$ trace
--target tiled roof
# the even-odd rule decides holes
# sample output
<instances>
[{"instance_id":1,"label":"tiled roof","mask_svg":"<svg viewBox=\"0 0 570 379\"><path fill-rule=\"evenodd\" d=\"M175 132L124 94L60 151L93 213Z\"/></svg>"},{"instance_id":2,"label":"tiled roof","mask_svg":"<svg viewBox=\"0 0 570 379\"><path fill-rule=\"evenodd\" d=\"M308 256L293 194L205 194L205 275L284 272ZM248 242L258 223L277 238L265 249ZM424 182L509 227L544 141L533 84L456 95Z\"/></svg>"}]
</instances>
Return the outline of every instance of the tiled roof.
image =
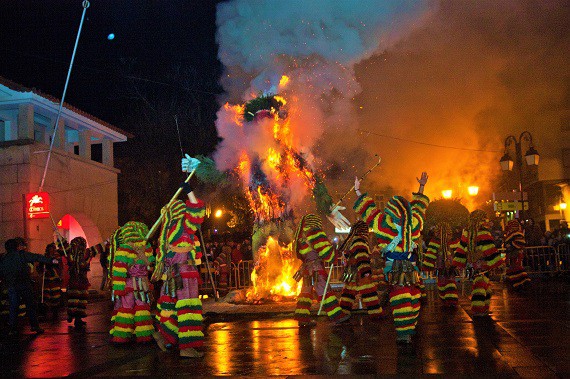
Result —
<instances>
[{"instance_id":1,"label":"tiled roof","mask_svg":"<svg viewBox=\"0 0 570 379\"><path fill-rule=\"evenodd\" d=\"M61 100L53 96L46 94L35 88L28 88L20 84L0 76L0 84L5 86L12 90L19 92L31 92L37 95L55 103L58 104ZM87 118L104 126L112 130L122 134L129 138L133 138L133 135L121 129L98 118L88 113L65 102L63 105L67 109Z\"/></svg>"}]
</instances>

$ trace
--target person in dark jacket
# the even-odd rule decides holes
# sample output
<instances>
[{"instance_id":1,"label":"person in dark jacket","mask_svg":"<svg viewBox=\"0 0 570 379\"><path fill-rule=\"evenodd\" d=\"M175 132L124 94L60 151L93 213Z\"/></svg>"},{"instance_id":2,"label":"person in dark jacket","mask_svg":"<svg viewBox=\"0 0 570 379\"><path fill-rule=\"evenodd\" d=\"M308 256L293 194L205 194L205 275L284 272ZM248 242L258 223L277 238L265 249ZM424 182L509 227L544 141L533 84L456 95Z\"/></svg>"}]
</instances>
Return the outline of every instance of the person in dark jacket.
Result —
<instances>
[{"instance_id":1,"label":"person in dark jacket","mask_svg":"<svg viewBox=\"0 0 570 379\"><path fill-rule=\"evenodd\" d=\"M10 334L17 334L17 318L20 301L21 300L25 303L28 317L31 325L31 330L38 334L43 333L43 329L39 326L36 310L37 307L33 292L28 263L38 262L48 264L53 264L57 265L59 263L57 259L51 258L38 254L34 254L26 251L26 243L20 238L6 240L5 245L6 252L0 260L0 276L3 278L8 289L9 305L9 322Z\"/></svg>"}]
</instances>

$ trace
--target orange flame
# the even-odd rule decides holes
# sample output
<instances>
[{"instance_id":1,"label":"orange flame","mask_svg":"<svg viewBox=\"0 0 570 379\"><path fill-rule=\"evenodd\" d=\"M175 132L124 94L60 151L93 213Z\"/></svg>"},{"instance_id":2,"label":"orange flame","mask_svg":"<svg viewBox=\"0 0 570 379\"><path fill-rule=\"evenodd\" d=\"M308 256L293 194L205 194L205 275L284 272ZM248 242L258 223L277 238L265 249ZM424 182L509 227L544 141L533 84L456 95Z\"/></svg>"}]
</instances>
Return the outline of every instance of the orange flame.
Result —
<instances>
[{"instance_id":1,"label":"orange flame","mask_svg":"<svg viewBox=\"0 0 570 379\"><path fill-rule=\"evenodd\" d=\"M300 293L301 287L301 282L296 282L293 277L301 262L292 255L291 244L286 247L281 247L276 239L269 237L265 246L260 247L259 259L251 275L251 280L254 287L246 293L247 300L257 300L263 298L277 299L281 297L295 297Z\"/></svg>"},{"instance_id":2,"label":"orange flame","mask_svg":"<svg viewBox=\"0 0 570 379\"><path fill-rule=\"evenodd\" d=\"M284 75L283 75L280 80L279 85L280 90L282 88L283 88L289 83L290 79L288 76Z\"/></svg>"},{"instance_id":3,"label":"orange flame","mask_svg":"<svg viewBox=\"0 0 570 379\"><path fill-rule=\"evenodd\" d=\"M232 113L232 121L238 126L242 127L243 125L243 114L245 109L245 105L241 105L239 104L235 105L231 105L227 102L224 106L224 108L228 111Z\"/></svg>"}]
</instances>

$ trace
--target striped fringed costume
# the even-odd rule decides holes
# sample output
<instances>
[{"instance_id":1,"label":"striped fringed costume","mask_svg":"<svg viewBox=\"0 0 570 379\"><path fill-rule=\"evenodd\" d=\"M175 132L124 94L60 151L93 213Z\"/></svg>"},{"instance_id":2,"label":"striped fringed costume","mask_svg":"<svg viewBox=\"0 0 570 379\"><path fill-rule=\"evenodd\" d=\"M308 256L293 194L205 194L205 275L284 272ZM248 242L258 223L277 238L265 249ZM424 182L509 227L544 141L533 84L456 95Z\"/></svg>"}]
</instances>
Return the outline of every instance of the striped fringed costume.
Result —
<instances>
[{"instance_id":1,"label":"striped fringed costume","mask_svg":"<svg viewBox=\"0 0 570 379\"><path fill-rule=\"evenodd\" d=\"M344 278L345 282L340 301L340 305L343 311L347 314L351 314L356 298L356 296L360 294L363 304L366 308L369 315L379 319L382 312L378 296L377 285L372 279L372 272L370 260L370 252L368 244L368 226L362 221L357 221L352 227L347 239L341 248L347 261Z\"/></svg>"},{"instance_id":2,"label":"striped fringed costume","mask_svg":"<svg viewBox=\"0 0 570 379\"><path fill-rule=\"evenodd\" d=\"M421 262L423 258L425 253L423 250L423 238L421 234L416 242L416 246L413 250L413 256L412 261L417 264L417 262ZM421 295L421 300L426 300L427 298L426 286L425 285L423 279L421 275L417 275L417 281L416 285L419 290Z\"/></svg>"},{"instance_id":3,"label":"striped fringed costume","mask_svg":"<svg viewBox=\"0 0 570 379\"><path fill-rule=\"evenodd\" d=\"M8 290L0 280L0 325L7 325L9 320L9 305ZM20 303L19 308L18 317L24 317L26 314L26 308L24 303Z\"/></svg>"},{"instance_id":4,"label":"striped fringed costume","mask_svg":"<svg viewBox=\"0 0 570 379\"><path fill-rule=\"evenodd\" d=\"M354 208L376 235L386 261L385 272L391 285L390 299L397 337L398 341L410 342L415 330L419 314L421 293L416 285L418 274L413 255L413 250L423 228L426 208L429 203L429 198L421 193L414 193L411 203L401 196L394 196L388 202L383 212L378 209L372 198L364 194L357 199Z\"/></svg>"},{"instance_id":5,"label":"striped fringed costume","mask_svg":"<svg viewBox=\"0 0 570 379\"><path fill-rule=\"evenodd\" d=\"M134 336L136 342L151 342L154 330L150 307L149 286L148 275L154 262L154 258L152 248L145 238L149 230L145 223L130 221L115 232L111 238L110 255L112 257L110 277L114 303L114 310L112 318L112 327L110 331L112 342L119 343L130 342Z\"/></svg>"},{"instance_id":6,"label":"striped fringed costume","mask_svg":"<svg viewBox=\"0 0 570 379\"><path fill-rule=\"evenodd\" d=\"M228 292L228 284L231 271L231 247L226 245L222 247L221 252L214 260L213 265L218 277L217 290L219 291L220 295L225 296Z\"/></svg>"},{"instance_id":7,"label":"striped fringed costume","mask_svg":"<svg viewBox=\"0 0 570 379\"><path fill-rule=\"evenodd\" d=\"M527 283L531 281L523 266L524 250L523 250L526 245L525 237L520 223L516 220L512 220L507 223L505 234L504 246L506 250L508 263L507 280L513 289L520 289Z\"/></svg>"},{"instance_id":8,"label":"striped fringed costume","mask_svg":"<svg viewBox=\"0 0 570 379\"><path fill-rule=\"evenodd\" d=\"M459 244L454 254L453 262L453 266L462 269L466 268L468 264L473 270L473 281L471 301L472 311L477 316L488 315L491 296L490 282L488 276L488 271L499 267L504 264L504 258L497 249L492 235L486 226L486 215L484 211L480 210L475 210L470 215L468 228L463 230L462 236Z\"/></svg>"},{"instance_id":9,"label":"striped fringed costume","mask_svg":"<svg viewBox=\"0 0 570 379\"><path fill-rule=\"evenodd\" d=\"M200 275L197 267L201 264L202 252L199 238L196 234L204 218L205 210L203 202L199 200L195 203L176 200L168 205L163 215L162 229L159 239L159 252L157 256L157 264L153 276L153 280L163 280L163 284L158 302L159 315L157 315L159 335L154 338L160 338L167 347L179 346L181 356L185 354L186 349L202 348L204 339L203 328L202 305L198 292Z\"/></svg>"},{"instance_id":10,"label":"striped fringed costume","mask_svg":"<svg viewBox=\"0 0 570 379\"><path fill-rule=\"evenodd\" d=\"M86 309L88 301L88 294L89 282L87 278L87 273L90 267L90 262L92 257L87 249L86 240L82 237L77 237L71 240L69 248L67 251L67 259L69 278L67 289L67 304L68 322L75 320L76 325L83 324L82 318L86 317Z\"/></svg>"},{"instance_id":11,"label":"striped fringed costume","mask_svg":"<svg viewBox=\"0 0 570 379\"><path fill-rule=\"evenodd\" d=\"M334 249L322 228L322 222L319 216L312 214L308 214L301 219L297 228L295 236L293 250L297 256L303 263L299 271L298 277L302 277L303 282L300 294L298 295L295 313L295 317L300 326L307 326L312 324L310 311L313 299L313 289L317 296L317 300L320 302L324 293L327 280L327 274L323 262L332 262L335 257ZM338 303L337 298L329 287L326 292L323 308L330 319L334 322L339 322L345 317Z\"/></svg>"},{"instance_id":12,"label":"striped fringed costume","mask_svg":"<svg viewBox=\"0 0 570 379\"><path fill-rule=\"evenodd\" d=\"M59 260L59 265L42 265L41 270L46 272L43 274L44 286L43 295L44 303L50 310L56 311L61 306L62 288L61 290L63 274L63 263L54 243L46 245L45 256Z\"/></svg>"},{"instance_id":13,"label":"striped fringed costume","mask_svg":"<svg viewBox=\"0 0 570 379\"><path fill-rule=\"evenodd\" d=\"M422 266L422 270L428 272L435 272L437 276L437 285L439 297L445 306L456 306L458 303L458 293L457 284L455 279L456 275L454 267L452 266L453 256L453 251L459 246L459 239L453 239L453 235L451 227L448 223L443 222L435 226L435 234L428 243L426 251L423 258Z\"/></svg>"}]
</instances>

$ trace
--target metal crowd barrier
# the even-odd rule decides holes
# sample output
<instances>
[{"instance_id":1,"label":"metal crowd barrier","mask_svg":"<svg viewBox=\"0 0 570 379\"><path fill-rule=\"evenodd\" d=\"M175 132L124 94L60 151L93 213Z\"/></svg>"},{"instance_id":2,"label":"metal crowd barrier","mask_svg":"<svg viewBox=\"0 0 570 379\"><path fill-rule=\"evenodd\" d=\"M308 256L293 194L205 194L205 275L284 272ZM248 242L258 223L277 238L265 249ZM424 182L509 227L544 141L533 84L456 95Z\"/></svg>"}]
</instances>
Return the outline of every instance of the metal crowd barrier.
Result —
<instances>
[{"instance_id":1,"label":"metal crowd barrier","mask_svg":"<svg viewBox=\"0 0 570 379\"><path fill-rule=\"evenodd\" d=\"M332 271L330 283L334 284L339 283L343 283L342 281L342 277L344 269L344 266L341 264L336 264L324 263L327 274L327 276L332 265L332 267L333 273Z\"/></svg>"},{"instance_id":2,"label":"metal crowd barrier","mask_svg":"<svg viewBox=\"0 0 570 379\"><path fill-rule=\"evenodd\" d=\"M540 246L526 247L523 260L523 264L528 274L545 273L553 273L570 271L570 246L567 244L561 244L557 246Z\"/></svg>"},{"instance_id":3,"label":"metal crowd barrier","mask_svg":"<svg viewBox=\"0 0 570 379\"><path fill-rule=\"evenodd\" d=\"M551 246L533 246L531 247L526 247L524 250L523 265L528 273L544 273L555 272L557 269L557 252L555 247Z\"/></svg>"},{"instance_id":4,"label":"metal crowd barrier","mask_svg":"<svg viewBox=\"0 0 570 379\"><path fill-rule=\"evenodd\" d=\"M570 245L566 244L562 244L557 246L557 250L558 256L557 254L558 271L561 272L565 272L570 271Z\"/></svg>"},{"instance_id":5,"label":"metal crowd barrier","mask_svg":"<svg viewBox=\"0 0 570 379\"><path fill-rule=\"evenodd\" d=\"M236 274L235 276L237 284L236 284L238 289L251 286L251 274L254 268L254 260L246 260L238 263L236 270Z\"/></svg>"},{"instance_id":6,"label":"metal crowd barrier","mask_svg":"<svg viewBox=\"0 0 570 379\"><path fill-rule=\"evenodd\" d=\"M528 274L565 272L570 271L570 245L566 244L562 244L557 246L542 246L526 247L523 260L523 264ZM229 289L241 289L251 286L251 274L255 266L253 260L240 261L237 265L232 262L228 284ZM344 267L342 264L333 264L330 284L335 289L343 286L342 278ZM206 268L203 264L200 270L202 277L202 282L201 289L207 292L213 290ZM421 273L427 287L434 287L437 279L434 273ZM465 285L468 280L466 270L460 270L456 279L460 285L463 294ZM508 263L502 267L491 271L491 276L495 277L499 277L501 281L505 278ZM325 263L327 274L332 264ZM216 286L218 281L218 276L214 274L213 275ZM503 255L505 249L499 249ZM214 266L210 263L211 268Z\"/></svg>"}]
</instances>

